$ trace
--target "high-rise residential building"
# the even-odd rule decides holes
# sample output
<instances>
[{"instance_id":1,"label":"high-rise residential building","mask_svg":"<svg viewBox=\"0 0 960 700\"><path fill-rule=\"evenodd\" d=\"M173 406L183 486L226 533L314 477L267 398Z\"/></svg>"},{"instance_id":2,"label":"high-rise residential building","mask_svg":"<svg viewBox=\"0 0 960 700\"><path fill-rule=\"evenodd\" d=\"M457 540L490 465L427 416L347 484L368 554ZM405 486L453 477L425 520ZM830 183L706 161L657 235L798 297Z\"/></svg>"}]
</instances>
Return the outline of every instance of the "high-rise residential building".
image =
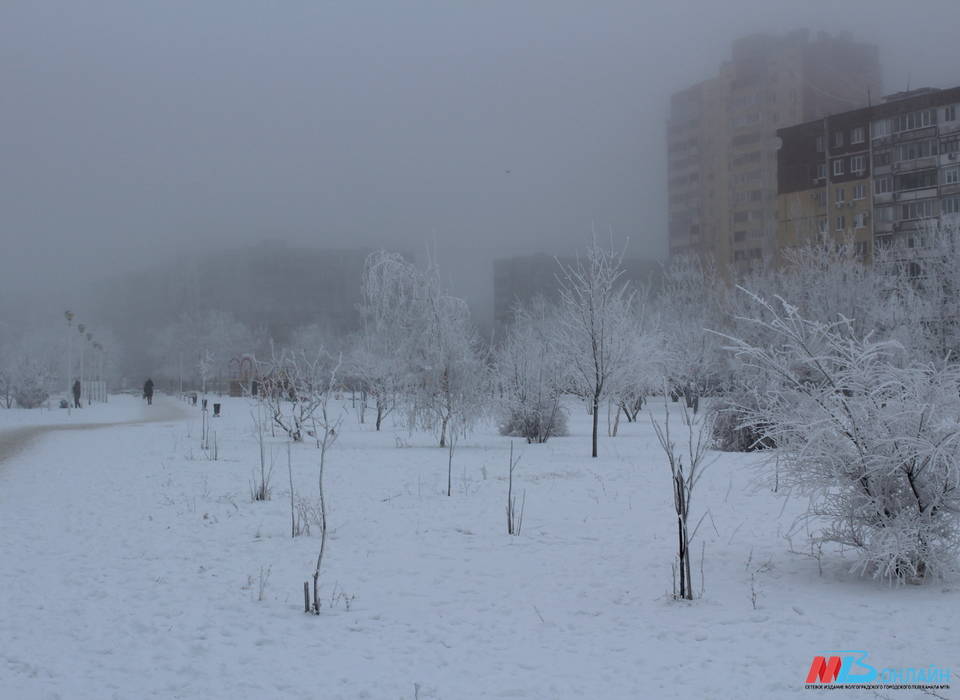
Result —
<instances>
[{"instance_id":1,"label":"high-rise residential building","mask_svg":"<svg viewBox=\"0 0 960 700\"><path fill-rule=\"evenodd\" d=\"M720 270L733 277L756 261L772 258L776 249L778 128L867 105L873 96L881 95L881 73L876 45L855 42L849 35L815 34L802 30L783 35L754 34L733 43L731 60L721 65L718 75L673 95L667 132L668 160L669 242L671 254L690 253L713 258Z\"/></svg>"},{"instance_id":2,"label":"high-rise residential building","mask_svg":"<svg viewBox=\"0 0 960 700\"><path fill-rule=\"evenodd\" d=\"M920 247L923 228L931 221L960 214L960 87L943 90L926 88L889 95L876 105L832 115L777 131L782 143L778 158L778 245L781 249L828 237L853 238L864 257L869 257L874 246Z\"/></svg>"}]
</instances>

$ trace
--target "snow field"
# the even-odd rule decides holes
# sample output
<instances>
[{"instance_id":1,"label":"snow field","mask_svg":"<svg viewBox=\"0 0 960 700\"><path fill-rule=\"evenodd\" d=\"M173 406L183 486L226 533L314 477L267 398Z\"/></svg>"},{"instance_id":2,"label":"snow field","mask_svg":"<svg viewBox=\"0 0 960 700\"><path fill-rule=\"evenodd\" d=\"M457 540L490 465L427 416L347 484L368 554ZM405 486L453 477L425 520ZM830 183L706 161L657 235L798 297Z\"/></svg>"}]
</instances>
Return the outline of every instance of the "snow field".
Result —
<instances>
[{"instance_id":1,"label":"snow field","mask_svg":"<svg viewBox=\"0 0 960 700\"><path fill-rule=\"evenodd\" d=\"M704 549L704 597L689 604L669 597L676 533L669 473L645 411L638 424L621 424L619 438L601 438L599 459L590 460L590 420L579 404L571 404L571 436L536 445L513 441L522 457L513 488L527 497L521 536L506 535L506 477L509 442L488 423L459 443L453 458L454 496L445 496L447 456L430 435L387 423L382 434L358 423L346 400L340 434L328 457L326 480L331 532L321 580L323 608L319 617L303 614L302 586L312 572L319 545L318 529L292 540L285 441L272 437L272 501L250 502L258 453L248 401L224 398L224 417L212 421L220 458L213 462L200 450L200 410L189 406L187 420L52 433L0 466L0 689L10 698L775 698L800 696L813 655L830 649L866 649L879 665L960 667L956 582L894 588L850 576L842 553L825 551L821 560L790 552L786 535L804 504L759 484L756 456L721 454L693 496L692 522L709 509L695 540L694 579L699 591L701 543ZM316 501L319 451L308 442L291 449L297 495ZM794 550L809 552L802 530L792 536ZM164 397L152 409L177 403ZM130 417L142 410L128 402Z\"/></svg>"}]
</instances>

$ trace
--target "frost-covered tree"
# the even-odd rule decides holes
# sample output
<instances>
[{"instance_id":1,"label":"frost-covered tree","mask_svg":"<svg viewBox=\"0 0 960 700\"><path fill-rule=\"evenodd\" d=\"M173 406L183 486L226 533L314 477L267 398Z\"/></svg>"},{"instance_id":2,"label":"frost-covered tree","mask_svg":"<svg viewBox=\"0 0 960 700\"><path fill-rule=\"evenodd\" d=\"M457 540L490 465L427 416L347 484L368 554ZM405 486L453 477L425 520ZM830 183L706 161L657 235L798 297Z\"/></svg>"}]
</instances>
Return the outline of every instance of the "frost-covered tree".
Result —
<instances>
[{"instance_id":1,"label":"frost-covered tree","mask_svg":"<svg viewBox=\"0 0 960 700\"><path fill-rule=\"evenodd\" d=\"M921 579L953 569L960 546L960 401L960 367L954 364L913 362L900 344L857 334L854 323L844 318L831 323L803 318L797 308L781 300L769 302L752 295L758 311L752 320L771 341L765 347L728 337L738 359L755 373L755 402L742 408L743 423L774 445L780 482L811 497L809 515L823 525L818 538L858 550L857 570L882 578L901 580Z\"/></svg>"},{"instance_id":2,"label":"frost-covered tree","mask_svg":"<svg viewBox=\"0 0 960 700\"><path fill-rule=\"evenodd\" d=\"M675 396L684 395L688 406L696 411L700 396L725 380L726 360L719 341L706 330L723 327L724 314L721 305L727 290L711 264L695 258L677 257L665 269L662 283L656 302L659 319L657 323L662 341L662 372Z\"/></svg>"},{"instance_id":3,"label":"frost-covered tree","mask_svg":"<svg viewBox=\"0 0 960 700\"><path fill-rule=\"evenodd\" d=\"M150 354L157 369L156 374L173 379L177 378L182 372L185 380L201 384L204 372L207 380L222 375L227 371L231 358L254 352L259 344L250 329L229 313L216 310L183 313L176 321L158 330L154 335Z\"/></svg>"},{"instance_id":4,"label":"frost-covered tree","mask_svg":"<svg viewBox=\"0 0 960 700\"><path fill-rule=\"evenodd\" d=\"M452 432L467 432L480 416L485 405L487 386L487 371L480 355L478 340L470 321L469 309L462 299L442 294L436 281L430 283L431 292L424 307L423 330L415 349L414 355L412 388L414 392L413 414L423 427L435 430L439 436L439 445L444 448Z\"/></svg>"},{"instance_id":5,"label":"frost-covered tree","mask_svg":"<svg viewBox=\"0 0 960 700\"><path fill-rule=\"evenodd\" d=\"M317 436L317 422L319 414L327 406L328 392L332 390L332 377L336 377L340 364L339 358L332 358L322 347L309 354L306 350L289 349L274 350L270 359L259 363L260 388L257 398L265 404L274 424L286 433L291 440L298 442L303 440L305 435Z\"/></svg>"},{"instance_id":6,"label":"frost-covered tree","mask_svg":"<svg viewBox=\"0 0 960 700\"><path fill-rule=\"evenodd\" d=\"M559 311L553 334L553 341L566 371L565 384L569 392L587 401L592 413L592 456L597 457L599 408L602 401L620 387L634 357L637 328L632 308L635 294L628 281L623 279L622 253L605 249L594 239L584 255L571 265L562 265L558 275L559 289Z\"/></svg>"},{"instance_id":7,"label":"frost-covered tree","mask_svg":"<svg viewBox=\"0 0 960 700\"><path fill-rule=\"evenodd\" d=\"M24 331L19 337L6 343L0 351L0 401L8 408L18 405L22 408L37 408L45 402L54 388L63 385L63 343L57 333L40 329Z\"/></svg>"},{"instance_id":8,"label":"frost-covered tree","mask_svg":"<svg viewBox=\"0 0 960 700\"><path fill-rule=\"evenodd\" d=\"M561 404L564 384L564 367L553 343L551 334L557 311L538 296L529 306L516 308L513 322L495 356L494 366L499 394L500 432L505 435L523 437L532 443L543 443L553 436L566 434L566 414Z\"/></svg>"},{"instance_id":9,"label":"frost-covered tree","mask_svg":"<svg viewBox=\"0 0 960 700\"><path fill-rule=\"evenodd\" d=\"M364 303L362 310L365 317L363 352L359 354L362 370L370 375L372 388L379 383L385 402L396 387L407 409L411 424L437 432L440 446L447 446L451 431L466 431L478 418L485 403L486 373L466 302L443 292L437 267L433 264L422 270L398 255L381 251L372 255L367 262L364 278Z\"/></svg>"},{"instance_id":10,"label":"frost-covered tree","mask_svg":"<svg viewBox=\"0 0 960 700\"><path fill-rule=\"evenodd\" d=\"M927 221L920 229L912 234L907 246L881 248L876 255L877 285L884 303L877 306L886 312L883 318L887 334L901 342L915 354L934 361L950 355L956 358L960 350L960 222L954 214Z\"/></svg>"},{"instance_id":11,"label":"frost-covered tree","mask_svg":"<svg viewBox=\"0 0 960 700\"><path fill-rule=\"evenodd\" d=\"M362 280L361 327L350 352L347 372L355 378L374 404L376 412L375 428L379 431L386 416L394 410L409 387L412 357L417 340L417 334L422 327L422 311L427 292L419 271L397 254L378 250L366 259Z\"/></svg>"}]
</instances>

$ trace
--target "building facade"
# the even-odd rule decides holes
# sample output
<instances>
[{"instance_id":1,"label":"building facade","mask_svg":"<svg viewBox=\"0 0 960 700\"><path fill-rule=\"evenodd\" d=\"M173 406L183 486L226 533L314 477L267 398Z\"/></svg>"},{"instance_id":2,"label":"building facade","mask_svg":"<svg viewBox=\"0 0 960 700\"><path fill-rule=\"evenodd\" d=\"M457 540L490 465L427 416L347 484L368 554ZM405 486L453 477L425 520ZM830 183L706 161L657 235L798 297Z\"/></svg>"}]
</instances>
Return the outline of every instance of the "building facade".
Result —
<instances>
[{"instance_id":1,"label":"building facade","mask_svg":"<svg viewBox=\"0 0 960 700\"><path fill-rule=\"evenodd\" d=\"M960 87L945 90L926 88L887 96L877 105L832 115L777 131L782 144L778 153L777 242L780 257L787 248L818 240L851 238L866 259L877 246L912 248L918 245L923 230L931 221L960 212Z\"/></svg>"},{"instance_id":2,"label":"building facade","mask_svg":"<svg viewBox=\"0 0 960 700\"><path fill-rule=\"evenodd\" d=\"M775 255L778 214L778 150L777 129L868 104L872 95L880 95L881 77L877 47L853 41L848 35L811 34L800 31L784 35L752 35L733 43L731 60L721 66L718 75L673 95L667 132L668 168L669 243L671 255L690 253L712 258L729 277Z\"/></svg>"}]
</instances>

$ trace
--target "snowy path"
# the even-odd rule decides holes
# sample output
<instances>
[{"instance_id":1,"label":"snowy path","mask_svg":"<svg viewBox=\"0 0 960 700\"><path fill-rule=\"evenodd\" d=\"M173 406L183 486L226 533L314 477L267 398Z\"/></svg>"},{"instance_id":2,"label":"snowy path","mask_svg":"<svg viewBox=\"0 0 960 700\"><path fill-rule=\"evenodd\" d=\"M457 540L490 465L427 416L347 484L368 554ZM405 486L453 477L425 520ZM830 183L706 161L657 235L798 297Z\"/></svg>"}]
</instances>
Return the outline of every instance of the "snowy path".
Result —
<instances>
[{"instance_id":1,"label":"snowy path","mask_svg":"<svg viewBox=\"0 0 960 700\"><path fill-rule=\"evenodd\" d=\"M104 422L70 423L52 423L12 428L0 429L0 464L11 459L41 436L47 433L63 431L81 431L154 422L169 422L185 417L186 412L179 404L163 397L159 397L156 406L139 408L136 415L127 419Z\"/></svg>"}]
</instances>

